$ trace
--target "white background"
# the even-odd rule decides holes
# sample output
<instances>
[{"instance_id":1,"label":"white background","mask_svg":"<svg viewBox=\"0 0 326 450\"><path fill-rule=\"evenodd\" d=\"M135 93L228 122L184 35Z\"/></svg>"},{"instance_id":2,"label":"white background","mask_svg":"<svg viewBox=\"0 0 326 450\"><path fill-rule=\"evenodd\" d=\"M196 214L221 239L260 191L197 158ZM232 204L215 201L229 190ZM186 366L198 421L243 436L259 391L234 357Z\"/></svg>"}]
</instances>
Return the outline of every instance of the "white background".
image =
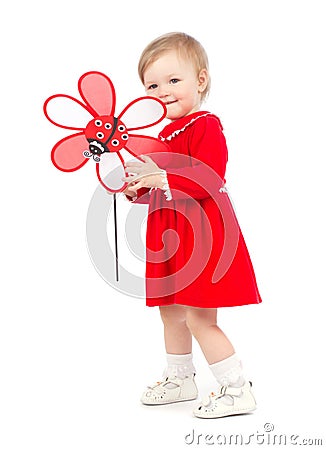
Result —
<instances>
[{"instance_id":1,"label":"white background","mask_svg":"<svg viewBox=\"0 0 326 450\"><path fill-rule=\"evenodd\" d=\"M184 437L194 429L197 435L241 433L247 435L261 433L266 422L274 423L274 434L300 434L300 439L323 437L324 422L325 262L324 163L325 143L325 42L326 38L324 2L315 0L237 1L233 0L201 1L76 1L36 2L6 2L1 11L1 132L2 140L1 185L1 262L0 449L92 450L136 448L151 449L207 448L202 436L201 444L186 445ZM143 300L122 295L105 283L95 270L88 255L85 239L85 224L88 205L98 182L90 164L73 174L61 173L52 166L49 157L52 146L68 133L51 125L43 116L42 105L48 96L59 92L77 96L77 79L88 70L101 70L111 77L117 90L117 110L144 92L136 74L138 58L146 43L162 33L181 30L191 34L203 43L210 58L212 85L211 95L205 107L219 115L224 126L229 148L227 181L253 262L263 301L262 305L220 310L220 324L234 344L249 378L253 380L259 408L253 415L208 421L193 418L191 412L196 402L153 408L141 407L139 398L145 386L159 379L165 363L162 329L157 309L146 308ZM198 346L193 344L200 396L214 389L214 382Z\"/></svg>"}]
</instances>

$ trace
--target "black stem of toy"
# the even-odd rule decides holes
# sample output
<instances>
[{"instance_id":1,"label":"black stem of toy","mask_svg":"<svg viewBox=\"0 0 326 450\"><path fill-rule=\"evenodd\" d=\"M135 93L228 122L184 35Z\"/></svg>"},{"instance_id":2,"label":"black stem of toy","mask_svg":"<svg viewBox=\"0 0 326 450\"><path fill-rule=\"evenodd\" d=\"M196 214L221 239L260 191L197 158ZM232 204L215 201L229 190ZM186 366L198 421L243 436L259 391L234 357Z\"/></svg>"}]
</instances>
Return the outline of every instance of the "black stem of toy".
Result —
<instances>
[{"instance_id":1,"label":"black stem of toy","mask_svg":"<svg viewBox=\"0 0 326 450\"><path fill-rule=\"evenodd\" d=\"M115 236L115 248L116 266L116 281L119 281L118 262L118 251L117 232L117 215L116 198L116 194L114 194L114 218Z\"/></svg>"}]
</instances>

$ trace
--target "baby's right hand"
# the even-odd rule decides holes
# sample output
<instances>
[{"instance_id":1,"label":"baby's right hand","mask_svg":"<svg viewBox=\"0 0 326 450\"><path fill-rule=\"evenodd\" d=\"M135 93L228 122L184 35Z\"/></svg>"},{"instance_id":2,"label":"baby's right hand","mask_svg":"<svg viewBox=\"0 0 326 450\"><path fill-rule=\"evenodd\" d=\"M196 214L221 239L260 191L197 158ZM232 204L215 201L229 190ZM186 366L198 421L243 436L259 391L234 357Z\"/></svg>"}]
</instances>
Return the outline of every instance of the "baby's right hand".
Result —
<instances>
[{"instance_id":1,"label":"baby's right hand","mask_svg":"<svg viewBox=\"0 0 326 450\"><path fill-rule=\"evenodd\" d=\"M135 190L133 190L130 188L132 184L135 184L133 183L131 184L129 184L126 188L126 189L122 191L122 193L128 196L133 197L137 196L137 194Z\"/></svg>"}]
</instances>

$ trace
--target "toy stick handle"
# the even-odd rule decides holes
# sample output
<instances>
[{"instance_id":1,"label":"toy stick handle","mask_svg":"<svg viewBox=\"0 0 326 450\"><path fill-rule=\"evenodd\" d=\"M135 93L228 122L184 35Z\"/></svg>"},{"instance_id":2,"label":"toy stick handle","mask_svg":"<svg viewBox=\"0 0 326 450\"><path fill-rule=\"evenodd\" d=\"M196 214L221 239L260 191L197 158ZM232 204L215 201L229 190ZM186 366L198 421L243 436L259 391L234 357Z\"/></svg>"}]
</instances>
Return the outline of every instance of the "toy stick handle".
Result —
<instances>
[{"instance_id":1,"label":"toy stick handle","mask_svg":"<svg viewBox=\"0 0 326 450\"><path fill-rule=\"evenodd\" d=\"M116 267L116 281L119 281L119 274L118 267L119 269L118 258L118 249L117 230L117 210L116 199L116 195L114 192L114 218L115 236L115 251Z\"/></svg>"}]
</instances>

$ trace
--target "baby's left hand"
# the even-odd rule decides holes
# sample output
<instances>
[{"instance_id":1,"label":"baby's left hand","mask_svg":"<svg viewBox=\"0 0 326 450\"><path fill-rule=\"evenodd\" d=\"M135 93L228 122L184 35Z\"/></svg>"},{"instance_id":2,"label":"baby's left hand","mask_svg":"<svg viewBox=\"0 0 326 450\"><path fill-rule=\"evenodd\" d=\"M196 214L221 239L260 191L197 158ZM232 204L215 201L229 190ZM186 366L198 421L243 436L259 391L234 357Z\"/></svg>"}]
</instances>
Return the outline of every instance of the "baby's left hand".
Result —
<instances>
[{"instance_id":1,"label":"baby's left hand","mask_svg":"<svg viewBox=\"0 0 326 450\"><path fill-rule=\"evenodd\" d=\"M127 172L135 174L127 177L123 177L122 180L128 183L137 182L133 185L129 185L128 188L133 191L137 191L139 189L143 187L150 188L162 188L164 184L161 176L162 170L150 157L146 155L142 155L143 163L139 161L135 162L127 162L125 166Z\"/></svg>"}]
</instances>

